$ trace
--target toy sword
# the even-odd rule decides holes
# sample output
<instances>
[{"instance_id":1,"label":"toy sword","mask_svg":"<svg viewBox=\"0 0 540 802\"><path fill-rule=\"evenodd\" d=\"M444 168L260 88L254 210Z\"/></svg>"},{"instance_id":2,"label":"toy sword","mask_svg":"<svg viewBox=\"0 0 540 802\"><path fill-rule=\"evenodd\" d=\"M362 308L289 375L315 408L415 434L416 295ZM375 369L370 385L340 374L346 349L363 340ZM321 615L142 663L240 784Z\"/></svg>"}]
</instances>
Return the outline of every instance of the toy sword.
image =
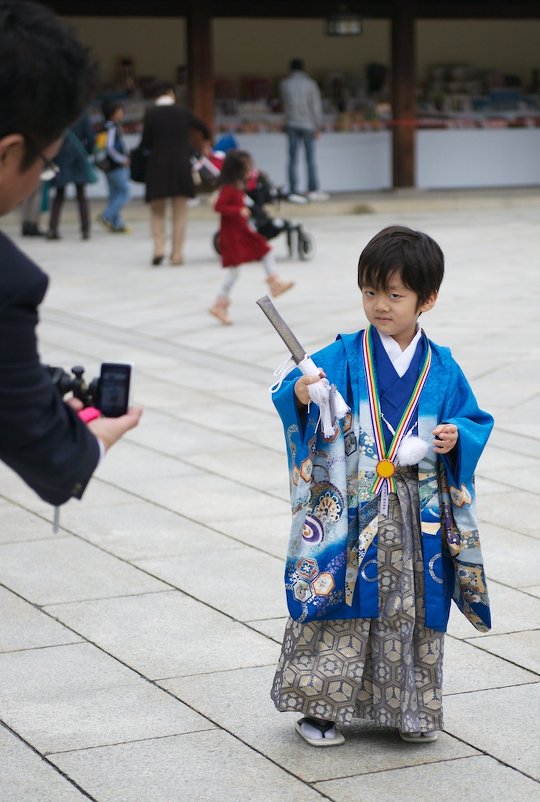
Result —
<instances>
[{"instance_id":1,"label":"toy sword","mask_svg":"<svg viewBox=\"0 0 540 802\"><path fill-rule=\"evenodd\" d=\"M282 317L268 296L264 296L255 302L259 306L281 338L290 352L293 360L304 376L311 376L320 375L320 371ZM336 426L336 419L341 419L350 410L334 385L330 385L326 378L321 378L318 382L308 385L309 398L318 405L320 410L320 420L324 436L329 438L334 434Z\"/></svg>"}]
</instances>

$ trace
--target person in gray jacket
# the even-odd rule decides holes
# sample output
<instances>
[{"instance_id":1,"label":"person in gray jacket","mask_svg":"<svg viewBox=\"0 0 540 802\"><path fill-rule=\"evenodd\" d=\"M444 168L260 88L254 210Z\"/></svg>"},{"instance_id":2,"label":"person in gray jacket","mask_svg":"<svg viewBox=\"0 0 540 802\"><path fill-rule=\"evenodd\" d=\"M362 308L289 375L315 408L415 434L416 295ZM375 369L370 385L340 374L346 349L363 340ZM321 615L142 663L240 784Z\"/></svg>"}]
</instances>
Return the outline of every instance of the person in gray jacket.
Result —
<instances>
[{"instance_id":1,"label":"person in gray jacket","mask_svg":"<svg viewBox=\"0 0 540 802\"><path fill-rule=\"evenodd\" d=\"M314 201L327 200L329 196L320 190L315 154L315 142L322 124L322 108L320 92L316 82L309 77L305 71L303 59L295 58L290 62L290 75L280 83L280 93L286 120L286 131L288 138L288 170L289 190L291 195L297 194L297 166L299 146L302 142L305 150L308 184L307 198Z\"/></svg>"}]
</instances>

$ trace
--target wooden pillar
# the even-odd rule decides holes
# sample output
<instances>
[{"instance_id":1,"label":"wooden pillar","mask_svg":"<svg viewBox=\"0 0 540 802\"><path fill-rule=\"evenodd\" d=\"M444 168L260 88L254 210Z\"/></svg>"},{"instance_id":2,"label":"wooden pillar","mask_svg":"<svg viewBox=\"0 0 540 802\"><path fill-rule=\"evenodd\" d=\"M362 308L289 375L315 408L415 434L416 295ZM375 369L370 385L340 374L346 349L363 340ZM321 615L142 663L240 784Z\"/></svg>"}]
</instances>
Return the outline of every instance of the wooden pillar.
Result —
<instances>
[{"instance_id":1,"label":"wooden pillar","mask_svg":"<svg viewBox=\"0 0 540 802\"><path fill-rule=\"evenodd\" d=\"M416 58L415 39L415 0L393 0L391 40L392 72L392 107L394 123L393 130L393 188L415 186L416 101L416 86L415 63Z\"/></svg>"},{"instance_id":2,"label":"wooden pillar","mask_svg":"<svg viewBox=\"0 0 540 802\"><path fill-rule=\"evenodd\" d=\"M214 89L213 56L211 21L209 0L191 0L190 7L186 20L189 100L190 106L194 114L204 121L209 128L213 130L214 108Z\"/></svg>"}]
</instances>

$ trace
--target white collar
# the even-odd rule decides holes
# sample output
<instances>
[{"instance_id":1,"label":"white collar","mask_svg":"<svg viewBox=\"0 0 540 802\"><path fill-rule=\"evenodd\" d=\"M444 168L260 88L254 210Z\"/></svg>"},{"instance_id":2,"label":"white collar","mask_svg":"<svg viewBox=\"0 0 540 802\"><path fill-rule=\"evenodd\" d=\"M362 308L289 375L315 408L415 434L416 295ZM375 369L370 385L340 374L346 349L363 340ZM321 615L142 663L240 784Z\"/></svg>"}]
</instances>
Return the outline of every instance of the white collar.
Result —
<instances>
[{"instance_id":1,"label":"white collar","mask_svg":"<svg viewBox=\"0 0 540 802\"><path fill-rule=\"evenodd\" d=\"M169 95L166 94L159 97L155 100L155 104L160 106L173 105L176 101Z\"/></svg>"},{"instance_id":2,"label":"white collar","mask_svg":"<svg viewBox=\"0 0 540 802\"><path fill-rule=\"evenodd\" d=\"M385 350L391 361L394 368L400 377L405 374L409 367L416 350L417 346L422 334L422 330L419 326L413 339L407 348L402 351L399 345L394 338L388 335L378 332Z\"/></svg>"}]
</instances>

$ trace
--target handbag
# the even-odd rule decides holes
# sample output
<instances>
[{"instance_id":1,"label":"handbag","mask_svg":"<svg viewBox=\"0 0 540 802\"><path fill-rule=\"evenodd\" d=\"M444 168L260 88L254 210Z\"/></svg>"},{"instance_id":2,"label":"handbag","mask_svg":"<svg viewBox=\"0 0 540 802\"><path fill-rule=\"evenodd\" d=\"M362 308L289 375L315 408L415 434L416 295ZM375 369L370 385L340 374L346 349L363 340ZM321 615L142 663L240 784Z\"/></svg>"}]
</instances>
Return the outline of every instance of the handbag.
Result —
<instances>
[{"instance_id":1,"label":"handbag","mask_svg":"<svg viewBox=\"0 0 540 802\"><path fill-rule=\"evenodd\" d=\"M150 156L150 149L142 147L141 142L139 145L130 151L130 166L131 180L138 183L146 183L146 176L149 154Z\"/></svg>"}]
</instances>

